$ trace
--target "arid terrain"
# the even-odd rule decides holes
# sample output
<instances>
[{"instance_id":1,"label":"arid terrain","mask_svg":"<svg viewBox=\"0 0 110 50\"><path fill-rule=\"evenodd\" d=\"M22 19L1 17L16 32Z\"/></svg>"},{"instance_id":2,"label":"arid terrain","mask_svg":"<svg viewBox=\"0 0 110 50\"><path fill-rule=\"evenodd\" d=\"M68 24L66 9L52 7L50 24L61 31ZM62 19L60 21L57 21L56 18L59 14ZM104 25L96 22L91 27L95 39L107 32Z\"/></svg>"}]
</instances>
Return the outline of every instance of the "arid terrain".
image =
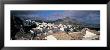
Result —
<instances>
[{"instance_id":1,"label":"arid terrain","mask_svg":"<svg viewBox=\"0 0 110 50\"><path fill-rule=\"evenodd\" d=\"M12 37L9 39L14 40L100 40L100 11L98 10L44 10L28 11L20 11L12 10L11 13L11 33L10 37Z\"/></svg>"}]
</instances>

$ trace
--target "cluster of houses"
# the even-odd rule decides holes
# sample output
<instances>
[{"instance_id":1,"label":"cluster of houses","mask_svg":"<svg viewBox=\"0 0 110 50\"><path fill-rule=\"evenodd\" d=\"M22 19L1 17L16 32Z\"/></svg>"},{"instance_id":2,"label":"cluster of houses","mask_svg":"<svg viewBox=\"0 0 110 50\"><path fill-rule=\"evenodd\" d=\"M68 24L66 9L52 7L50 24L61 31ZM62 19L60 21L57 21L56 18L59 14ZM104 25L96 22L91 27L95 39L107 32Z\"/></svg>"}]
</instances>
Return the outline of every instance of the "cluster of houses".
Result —
<instances>
[{"instance_id":1,"label":"cluster of houses","mask_svg":"<svg viewBox=\"0 0 110 50\"><path fill-rule=\"evenodd\" d=\"M74 27L71 25L58 24L51 23L41 22L43 23L37 22L33 21L35 22L32 21L32 23L36 23L37 27L36 28L32 28L31 32L33 29L33 31L38 30L44 33L46 33L46 32L50 33L55 32L53 33L58 32L74 32L77 27Z\"/></svg>"}]
</instances>

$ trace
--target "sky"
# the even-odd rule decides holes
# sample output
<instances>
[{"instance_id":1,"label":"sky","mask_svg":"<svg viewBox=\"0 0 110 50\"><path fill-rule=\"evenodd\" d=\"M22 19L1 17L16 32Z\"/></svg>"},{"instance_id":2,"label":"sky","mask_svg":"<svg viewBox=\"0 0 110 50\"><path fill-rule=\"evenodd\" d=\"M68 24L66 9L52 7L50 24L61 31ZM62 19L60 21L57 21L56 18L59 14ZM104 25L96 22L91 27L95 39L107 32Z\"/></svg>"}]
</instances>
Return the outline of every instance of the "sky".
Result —
<instances>
[{"instance_id":1,"label":"sky","mask_svg":"<svg viewBox=\"0 0 110 50\"><path fill-rule=\"evenodd\" d=\"M68 17L79 20L80 21L82 21L88 23L99 24L100 22L100 11L98 10L23 10L25 11L21 10L13 10L10 12L14 15L18 16L22 18L23 17L29 17L29 19L31 15L32 16L44 19L45 20L54 20L61 19L67 17Z\"/></svg>"}]
</instances>

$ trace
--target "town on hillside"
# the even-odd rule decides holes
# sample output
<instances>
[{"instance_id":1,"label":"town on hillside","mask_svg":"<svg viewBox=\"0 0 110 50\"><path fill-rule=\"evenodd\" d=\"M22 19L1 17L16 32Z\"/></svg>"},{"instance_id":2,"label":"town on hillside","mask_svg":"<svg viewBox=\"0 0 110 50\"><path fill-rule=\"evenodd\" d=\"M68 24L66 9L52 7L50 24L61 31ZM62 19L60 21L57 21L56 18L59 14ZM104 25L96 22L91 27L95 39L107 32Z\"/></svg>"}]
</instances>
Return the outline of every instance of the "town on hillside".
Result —
<instances>
[{"instance_id":1,"label":"town on hillside","mask_svg":"<svg viewBox=\"0 0 110 50\"><path fill-rule=\"evenodd\" d=\"M15 39L18 40L99 40L100 34L100 30L93 29L79 26L80 25L72 25L66 24L68 25L62 24L58 24L50 23L42 22L38 22L30 20L24 20L26 21L22 24L24 25L19 25L19 30L21 30L17 32L15 36Z\"/></svg>"}]
</instances>

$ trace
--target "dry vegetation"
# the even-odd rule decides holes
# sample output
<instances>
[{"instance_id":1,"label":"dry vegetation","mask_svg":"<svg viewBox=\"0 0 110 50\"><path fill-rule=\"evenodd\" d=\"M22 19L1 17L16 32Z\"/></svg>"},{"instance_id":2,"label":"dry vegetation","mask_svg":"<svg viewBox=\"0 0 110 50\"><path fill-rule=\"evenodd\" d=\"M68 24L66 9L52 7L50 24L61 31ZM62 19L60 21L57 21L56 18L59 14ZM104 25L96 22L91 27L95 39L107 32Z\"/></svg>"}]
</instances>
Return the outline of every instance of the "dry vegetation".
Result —
<instances>
[{"instance_id":1,"label":"dry vegetation","mask_svg":"<svg viewBox=\"0 0 110 50\"><path fill-rule=\"evenodd\" d=\"M52 35L58 40L71 40L73 38L67 34L62 32L63 33L56 33Z\"/></svg>"},{"instance_id":2,"label":"dry vegetation","mask_svg":"<svg viewBox=\"0 0 110 50\"><path fill-rule=\"evenodd\" d=\"M58 32L60 33L54 33L53 36L58 40L80 40L84 37L83 36L80 32L78 32L67 34L63 32Z\"/></svg>"}]
</instances>

